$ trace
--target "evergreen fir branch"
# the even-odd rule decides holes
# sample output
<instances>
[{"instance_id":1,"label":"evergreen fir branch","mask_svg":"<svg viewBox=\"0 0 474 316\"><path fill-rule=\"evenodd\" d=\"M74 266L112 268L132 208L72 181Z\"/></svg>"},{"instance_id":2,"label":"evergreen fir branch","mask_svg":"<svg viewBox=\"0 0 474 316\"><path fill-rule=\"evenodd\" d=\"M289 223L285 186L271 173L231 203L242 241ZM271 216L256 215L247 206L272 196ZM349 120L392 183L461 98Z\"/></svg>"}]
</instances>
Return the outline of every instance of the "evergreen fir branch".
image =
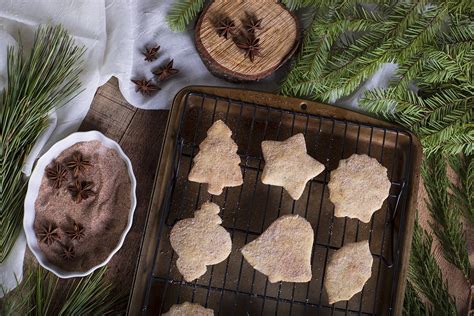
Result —
<instances>
[{"instance_id":1,"label":"evergreen fir branch","mask_svg":"<svg viewBox=\"0 0 474 316\"><path fill-rule=\"evenodd\" d=\"M181 32L185 31L187 26L197 15L202 9L204 4L204 0L179 0L171 9L167 16L167 22L171 30L177 32Z\"/></svg>"},{"instance_id":2,"label":"evergreen fir branch","mask_svg":"<svg viewBox=\"0 0 474 316\"><path fill-rule=\"evenodd\" d=\"M2 155L0 162L2 201L0 228L0 264L7 257L21 229L21 224L23 216L23 202L26 192L27 183L23 180L22 167L33 145L41 134L47 127L49 114L78 94L80 86L79 77L82 64L81 59L84 49L76 45L72 37L60 26L41 26L36 33L32 49L28 56L22 49L16 50L10 47L7 54L7 86L1 97L0 118L1 131L0 140Z\"/></svg>"},{"instance_id":3,"label":"evergreen fir branch","mask_svg":"<svg viewBox=\"0 0 474 316\"><path fill-rule=\"evenodd\" d=\"M396 121L407 127L410 127L423 118L427 112L425 101L409 90L398 92L393 88L388 89L374 89L366 92L364 96L359 103L360 107L368 111L392 121Z\"/></svg>"},{"instance_id":4,"label":"evergreen fir branch","mask_svg":"<svg viewBox=\"0 0 474 316\"><path fill-rule=\"evenodd\" d=\"M394 36L396 37L401 36L410 28L413 23L415 23L420 13L424 8L427 4L427 0L418 0L420 1L401 2L397 2L392 5L389 2L388 7L390 14L389 18L390 22L394 27L389 36Z\"/></svg>"},{"instance_id":5,"label":"evergreen fir branch","mask_svg":"<svg viewBox=\"0 0 474 316\"><path fill-rule=\"evenodd\" d=\"M394 49L396 53L396 59L398 63L403 63L408 58L414 55L423 47L428 44L436 41L437 36L440 31L448 12L446 6L442 5L434 6L426 5L422 8L417 8L423 11L415 16L413 20L402 34L398 36L395 36L392 49ZM417 3L423 3L421 1Z\"/></svg>"},{"instance_id":6,"label":"evergreen fir branch","mask_svg":"<svg viewBox=\"0 0 474 316\"><path fill-rule=\"evenodd\" d=\"M398 92L402 93L409 89L410 83L414 81L414 78L417 78L420 73L423 69L426 62L426 56L430 47L425 50L421 51L406 59L405 63L399 64L396 70L395 77L392 81L390 86L399 91L395 91L395 93Z\"/></svg>"},{"instance_id":7,"label":"evergreen fir branch","mask_svg":"<svg viewBox=\"0 0 474 316\"><path fill-rule=\"evenodd\" d=\"M428 195L427 206L435 222L430 223L436 236L440 242L444 257L451 263L463 272L466 278L469 279L470 273L470 266L463 226L460 217L461 213L457 208L453 207L453 204L448 193L449 181L446 174L446 164L445 159L441 154L437 153L425 158L422 168L422 174L425 187Z\"/></svg>"},{"instance_id":8,"label":"evergreen fir branch","mask_svg":"<svg viewBox=\"0 0 474 316\"><path fill-rule=\"evenodd\" d=\"M303 95L310 94L309 88L313 91L313 85L303 85L301 78L310 79L305 77L315 78L319 76L323 69L326 63L332 46L335 40L335 37L339 35L337 32L341 32L339 26L334 29L327 28L328 24L335 21L337 18L334 13L335 8L327 8L322 10L319 14L315 15L311 24L308 29L311 30L306 33L303 42L303 46L297 61L292 69L288 74L285 80L281 85L281 89L284 94L299 95Z\"/></svg>"},{"instance_id":9,"label":"evergreen fir branch","mask_svg":"<svg viewBox=\"0 0 474 316\"><path fill-rule=\"evenodd\" d=\"M430 303L430 312L435 315L457 315L457 312L454 298L449 294L447 285L443 279L442 273L431 250L432 248L432 237L422 229L417 220L415 223L412 245L408 271L408 280L411 284L416 292L422 294Z\"/></svg>"},{"instance_id":10,"label":"evergreen fir branch","mask_svg":"<svg viewBox=\"0 0 474 316\"><path fill-rule=\"evenodd\" d=\"M403 315L410 316L414 315L421 316L423 315L428 316L430 315L428 308L423 304L415 290L412 284L408 281L406 286L406 290L404 300Z\"/></svg>"},{"instance_id":11,"label":"evergreen fir branch","mask_svg":"<svg viewBox=\"0 0 474 316\"><path fill-rule=\"evenodd\" d=\"M466 60L473 56L469 56L467 57L453 54L453 51L447 48L448 52L437 50L431 51L425 55L426 61L424 65L422 74L424 82L428 84L440 84L454 80L463 81L469 80L470 72L472 71L469 67L470 62Z\"/></svg>"},{"instance_id":12,"label":"evergreen fir branch","mask_svg":"<svg viewBox=\"0 0 474 316\"><path fill-rule=\"evenodd\" d=\"M411 126L411 129L423 137L431 135L441 131L450 126L467 124L472 116L472 109L469 108L470 104L464 100L457 100L457 101L439 106L438 108L433 108L426 114L422 120Z\"/></svg>"},{"instance_id":13,"label":"evergreen fir branch","mask_svg":"<svg viewBox=\"0 0 474 316\"><path fill-rule=\"evenodd\" d=\"M454 155L462 153L469 155L474 154L474 124L457 125L449 126L438 132L424 137L421 140L424 152L427 157L440 151L447 155Z\"/></svg>"},{"instance_id":14,"label":"evergreen fir branch","mask_svg":"<svg viewBox=\"0 0 474 316\"><path fill-rule=\"evenodd\" d=\"M281 2L287 6L291 10L295 10L307 7L312 7L318 9L329 6L341 9L349 7L353 7L355 5L360 1L357 0L282 0Z\"/></svg>"},{"instance_id":15,"label":"evergreen fir branch","mask_svg":"<svg viewBox=\"0 0 474 316\"><path fill-rule=\"evenodd\" d=\"M457 210L464 214L465 218L469 220L471 224L474 224L474 161L473 156L467 156L455 155L449 158L449 163L452 169L455 171L459 178L459 183L455 185L456 184L450 183L450 189L452 192L452 199Z\"/></svg>"},{"instance_id":16,"label":"evergreen fir branch","mask_svg":"<svg viewBox=\"0 0 474 316\"><path fill-rule=\"evenodd\" d=\"M350 45L345 41L350 41L353 39L346 36L341 38L342 34L348 31L352 34L360 32L377 32L379 38L375 39L372 38L372 42L376 43L383 34L384 18L380 13L368 11L360 6L352 9L350 15L344 14L343 10L337 8L336 3L331 6L321 8L314 17L311 25L305 35L303 46L298 59L294 66L282 84L281 89L282 93L301 96L308 95L315 95L322 96L329 87L323 83L328 82L323 74L329 59L331 50L334 50L337 42L341 45ZM368 35L357 41L362 42L374 36ZM340 51L347 51L346 47L342 47Z\"/></svg>"},{"instance_id":17,"label":"evergreen fir branch","mask_svg":"<svg viewBox=\"0 0 474 316\"><path fill-rule=\"evenodd\" d=\"M291 10L296 10L302 8L311 6L312 7L317 7L320 5L320 1L318 0L282 0L281 2Z\"/></svg>"}]
</instances>

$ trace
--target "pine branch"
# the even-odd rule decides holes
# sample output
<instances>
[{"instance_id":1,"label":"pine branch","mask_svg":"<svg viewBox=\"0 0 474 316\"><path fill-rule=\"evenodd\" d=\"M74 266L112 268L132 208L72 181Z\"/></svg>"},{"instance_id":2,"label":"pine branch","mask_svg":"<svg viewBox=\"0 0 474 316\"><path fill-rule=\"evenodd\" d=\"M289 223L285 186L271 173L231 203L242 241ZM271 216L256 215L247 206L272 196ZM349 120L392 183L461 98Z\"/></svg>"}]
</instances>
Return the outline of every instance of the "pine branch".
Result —
<instances>
[{"instance_id":1,"label":"pine branch","mask_svg":"<svg viewBox=\"0 0 474 316\"><path fill-rule=\"evenodd\" d=\"M431 251L432 247L432 237L424 231L416 220L415 224L412 245L412 249L409 263L408 274L408 279L416 292L421 294L430 302L431 308L431 312L435 315L457 315L454 298L449 294L447 286L443 279L441 271Z\"/></svg>"},{"instance_id":2,"label":"pine branch","mask_svg":"<svg viewBox=\"0 0 474 316\"><path fill-rule=\"evenodd\" d=\"M403 315L410 316L414 315L421 316L423 315L428 316L430 315L429 311L425 305L421 301L411 283L412 282L407 282L405 295L404 300Z\"/></svg>"},{"instance_id":3,"label":"pine branch","mask_svg":"<svg viewBox=\"0 0 474 316\"><path fill-rule=\"evenodd\" d=\"M408 90L400 91L391 88L389 89L374 89L366 92L364 96L359 103L360 107L391 121L396 121L409 128L411 127L425 116L428 110L424 100L419 97L414 93Z\"/></svg>"},{"instance_id":4,"label":"pine branch","mask_svg":"<svg viewBox=\"0 0 474 316\"><path fill-rule=\"evenodd\" d=\"M329 6L338 8L340 9L354 6L356 4L360 1L357 0L282 0L281 2L287 6L291 10L295 10L307 7L312 7L318 9ZM377 1L372 1L375 2Z\"/></svg>"},{"instance_id":5,"label":"pine branch","mask_svg":"<svg viewBox=\"0 0 474 316\"><path fill-rule=\"evenodd\" d=\"M7 295L0 309L0 314L5 316L12 315L42 316L45 315L58 315L62 316L71 315L107 315L113 313L121 313L124 307L124 296L109 284L105 278L106 267L95 272L87 277L69 281L61 293L58 293L59 278L58 278L38 265L28 272L23 281L15 290Z\"/></svg>"},{"instance_id":6,"label":"pine branch","mask_svg":"<svg viewBox=\"0 0 474 316\"><path fill-rule=\"evenodd\" d=\"M469 220L471 224L474 224L474 161L473 156L467 156L463 157L459 155L455 155L449 158L449 164L459 177L459 181L458 185L450 184L450 188L452 192L452 198L454 207L460 212L464 214L465 218Z\"/></svg>"},{"instance_id":7,"label":"pine branch","mask_svg":"<svg viewBox=\"0 0 474 316\"><path fill-rule=\"evenodd\" d=\"M63 105L77 95L80 87L79 76L82 64L81 60L84 49L76 45L74 41L61 26L41 26L36 33L32 49L28 56L21 49L17 50L10 47L7 54L7 79L8 84L1 97L0 118L1 131L0 138L2 155L0 162L2 197L2 218L0 222L0 264L7 257L21 229L21 223L23 216L23 204L27 183L23 180L22 167L33 145L41 134L47 127L49 113Z\"/></svg>"},{"instance_id":8,"label":"pine branch","mask_svg":"<svg viewBox=\"0 0 474 316\"><path fill-rule=\"evenodd\" d=\"M368 35L358 39L360 43L368 41L375 44L383 35L383 22L385 18L376 12L370 12L359 6L351 10L350 14L345 14L343 10L338 8L335 4L325 8L321 8L314 17L311 25L307 30L300 55L294 66L282 84L281 91L285 95L314 96L322 96L326 101L335 97L334 89L326 96L327 91L331 88L327 82L334 76L338 75L327 71L327 66L331 64L330 57L330 52L335 49L337 42L346 46L351 45L348 43L354 39L345 35L342 39L341 36L346 31L355 33L371 31L376 33L379 37L374 39L373 35ZM339 49L342 51L347 51L346 47Z\"/></svg>"},{"instance_id":9,"label":"pine branch","mask_svg":"<svg viewBox=\"0 0 474 316\"><path fill-rule=\"evenodd\" d=\"M461 214L460 210L454 207L447 190L450 183L446 174L446 165L445 158L439 154L434 154L425 159L422 169L422 175L424 180L424 184L428 195L427 206L435 222L430 223L436 236L439 239L444 256L447 260L463 272L467 279L469 279L470 273L470 266L466 240L462 223L460 219Z\"/></svg>"},{"instance_id":10,"label":"pine branch","mask_svg":"<svg viewBox=\"0 0 474 316\"><path fill-rule=\"evenodd\" d=\"M454 155L463 153L471 156L474 152L474 124L470 123L471 124L449 126L436 133L423 137L421 140L424 152L428 156L441 152L447 155Z\"/></svg>"},{"instance_id":11,"label":"pine branch","mask_svg":"<svg viewBox=\"0 0 474 316\"><path fill-rule=\"evenodd\" d=\"M172 31L181 32L185 31L187 26L197 15L202 9L204 4L204 0L179 0L171 9L167 16L167 22Z\"/></svg>"}]
</instances>

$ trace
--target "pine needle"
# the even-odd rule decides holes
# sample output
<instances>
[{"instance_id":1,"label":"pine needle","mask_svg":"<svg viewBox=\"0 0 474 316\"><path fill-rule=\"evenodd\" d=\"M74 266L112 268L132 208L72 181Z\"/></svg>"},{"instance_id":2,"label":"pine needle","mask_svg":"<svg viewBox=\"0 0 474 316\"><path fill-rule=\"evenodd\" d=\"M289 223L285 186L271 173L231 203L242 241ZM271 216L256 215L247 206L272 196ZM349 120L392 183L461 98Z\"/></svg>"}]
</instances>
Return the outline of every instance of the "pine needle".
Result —
<instances>
[{"instance_id":1,"label":"pine needle","mask_svg":"<svg viewBox=\"0 0 474 316\"><path fill-rule=\"evenodd\" d=\"M455 171L459 178L459 183L456 185L452 183L450 185L450 189L452 193L453 206L457 209L458 212L462 212L465 218L469 220L471 224L474 224L474 161L473 156L466 156L456 155L449 158L450 167Z\"/></svg>"},{"instance_id":2,"label":"pine needle","mask_svg":"<svg viewBox=\"0 0 474 316\"><path fill-rule=\"evenodd\" d=\"M430 302L431 308L431 313L435 315L457 315L454 298L449 294L447 286L443 279L441 271L431 251L432 247L432 237L424 231L417 220L415 224L408 274L408 279L416 292L421 294Z\"/></svg>"},{"instance_id":3,"label":"pine needle","mask_svg":"<svg viewBox=\"0 0 474 316\"><path fill-rule=\"evenodd\" d=\"M7 257L21 229L21 223L23 216L23 202L26 192L27 183L23 178L21 169L33 145L41 134L47 127L49 114L57 108L65 104L78 93L80 87L79 76L82 65L80 61L84 49L76 45L74 41L61 26L40 26L36 34L31 52L27 55L22 49L16 50L10 47L7 56L7 86L1 97L0 123L1 127L0 139L2 156L0 162L2 202L0 228L0 264Z\"/></svg>"},{"instance_id":4,"label":"pine needle","mask_svg":"<svg viewBox=\"0 0 474 316\"><path fill-rule=\"evenodd\" d=\"M428 308L423 304L415 290L410 282L407 282L405 295L404 300L403 315L409 316L413 315L422 316L422 315L429 316L430 314Z\"/></svg>"},{"instance_id":5,"label":"pine needle","mask_svg":"<svg viewBox=\"0 0 474 316\"><path fill-rule=\"evenodd\" d=\"M422 168L422 174L428 197L427 201L427 205L434 221L430 223L434 233L440 242L444 257L451 263L463 272L463 273L468 280L470 276L470 265L463 225L460 220L461 212L457 207L454 207L453 202L448 192L449 182L446 172L446 162L444 157L440 154L434 154L429 157L425 158Z\"/></svg>"},{"instance_id":6,"label":"pine needle","mask_svg":"<svg viewBox=\"0 0 474 316\"><path fill-rule=\"evenodd\" d=\"M414 131L421 138L426 156L439 152L451 155L461 153L468 155L474 153L474 131L472 121L474 105L474 88L472 72L474 68L474 25L469 17L469 6L466 1L441 1L429 2L425 0L380 2L369 11L351 1L329 1L294 0L285 2L292 8L311 6L315 9L313 24L307 28L302 48L288 75L282 83L281 94L306 97L325 102L332 102L353 93L385 63L390 62L398 64L397 76L386 90L376 89L365 93L359 103L362 108ZM417 93L408 91L414 82L420 89Z\"/></svg>"},{"instance_id":7,"label":"pine needle","mask_svg":"<svg viewBox=\"0 0 474 316\"><path fill-rule=\"evenodd\" d=\"M167 16L167 22L172 31L181 32L185 31L187 26L197 15L202 9L204 4L204 0L178 0L178 2L174 4Z\"/></svg>"},{"instance_id":8,"label":"pine needle","mask_svg":"<svg viewBox=\"0 0 474 316\"><path fill-rule=\"evenodd\" d=\"M95 272L86 278L64 281L69 283L64 285L63 291L58 294L59 282L59 278L37 265L26 276L22 283L13 292L8 294L3 303L0 309L0 314L5 316L12 315L24 315L33 316L56 315L62 316L73 315L97 315L122 314L124 306L124 296L113 288L112 285L105 280L105 273L107 268L103 268Z\"/></svg>"}]
</instances>

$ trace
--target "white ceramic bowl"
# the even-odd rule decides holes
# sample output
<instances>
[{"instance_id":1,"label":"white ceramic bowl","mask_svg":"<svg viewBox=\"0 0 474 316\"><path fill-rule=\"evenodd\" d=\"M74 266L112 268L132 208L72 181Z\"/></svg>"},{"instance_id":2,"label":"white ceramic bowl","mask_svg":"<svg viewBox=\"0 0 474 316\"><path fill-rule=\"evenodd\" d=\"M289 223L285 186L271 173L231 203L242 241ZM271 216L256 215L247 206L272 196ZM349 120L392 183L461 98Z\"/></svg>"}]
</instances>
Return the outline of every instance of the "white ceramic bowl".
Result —
<instances>
[{"instance_id":1,"label":"white ceramic bowl","mask_svg":"<svg viewBox=\"0 0 474 316\"><path fill-rule=\"evenodd\" d=\"M72 134L53 145L38 161L31 175L25 200L24 207L24 216L23 223L28 245L40 264L45 268L62 278L83 277L90 274L95 270L107 264L115 253L120 249L123 244L124 240L132 225L133 217L136 205L136 179L133 172L132 165L130 160L123 151L118 143L108 138L101 133L96 131L91 131L87 132L78 132ZM128 217L128 223L117 242L117 246L110 253L106 260L86 271L82 272L77 272L65 271L52 264L48 261L39 247L34 229L35 209L35 204L46 166L58 156L66 149L79 142L90 141L98 140L106 147L116 150L126 164L131 182L131 205Z\"/></svg>"}]
</instances>

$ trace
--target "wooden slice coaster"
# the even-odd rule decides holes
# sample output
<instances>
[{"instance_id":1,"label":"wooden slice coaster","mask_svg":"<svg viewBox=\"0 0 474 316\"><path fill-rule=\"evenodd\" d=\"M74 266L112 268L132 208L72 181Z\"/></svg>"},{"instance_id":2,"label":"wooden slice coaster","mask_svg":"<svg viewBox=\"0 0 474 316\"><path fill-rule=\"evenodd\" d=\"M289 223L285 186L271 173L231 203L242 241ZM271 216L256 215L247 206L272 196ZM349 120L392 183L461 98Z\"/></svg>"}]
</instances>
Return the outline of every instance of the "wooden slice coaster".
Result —
<instances>
[{"instance_id":1,"label":"wooden slice coaster","mask_svg":"<svg viewBox=\"0 0 474 316\"><path fill-rule=\"evenodd\" d=\"M261 79L270 75L290 58L298 47L300 39L300 29L297 18L281 4L273 0L216 0L209 4L203 11L196 25L195 36L195 45L203 61L211 73L219 77L232 81L252 81ZM259 38L259 55L255 56L253 63L243 50L235 44L244 42L247 37ZM231 36L227 39L219 34L217 28L223 19L230 19L235 25L235 36ZM246 23L251 19L261 19L261 29L255 31L254 36L246 31Z\"/></svg>"}]
</instances>

